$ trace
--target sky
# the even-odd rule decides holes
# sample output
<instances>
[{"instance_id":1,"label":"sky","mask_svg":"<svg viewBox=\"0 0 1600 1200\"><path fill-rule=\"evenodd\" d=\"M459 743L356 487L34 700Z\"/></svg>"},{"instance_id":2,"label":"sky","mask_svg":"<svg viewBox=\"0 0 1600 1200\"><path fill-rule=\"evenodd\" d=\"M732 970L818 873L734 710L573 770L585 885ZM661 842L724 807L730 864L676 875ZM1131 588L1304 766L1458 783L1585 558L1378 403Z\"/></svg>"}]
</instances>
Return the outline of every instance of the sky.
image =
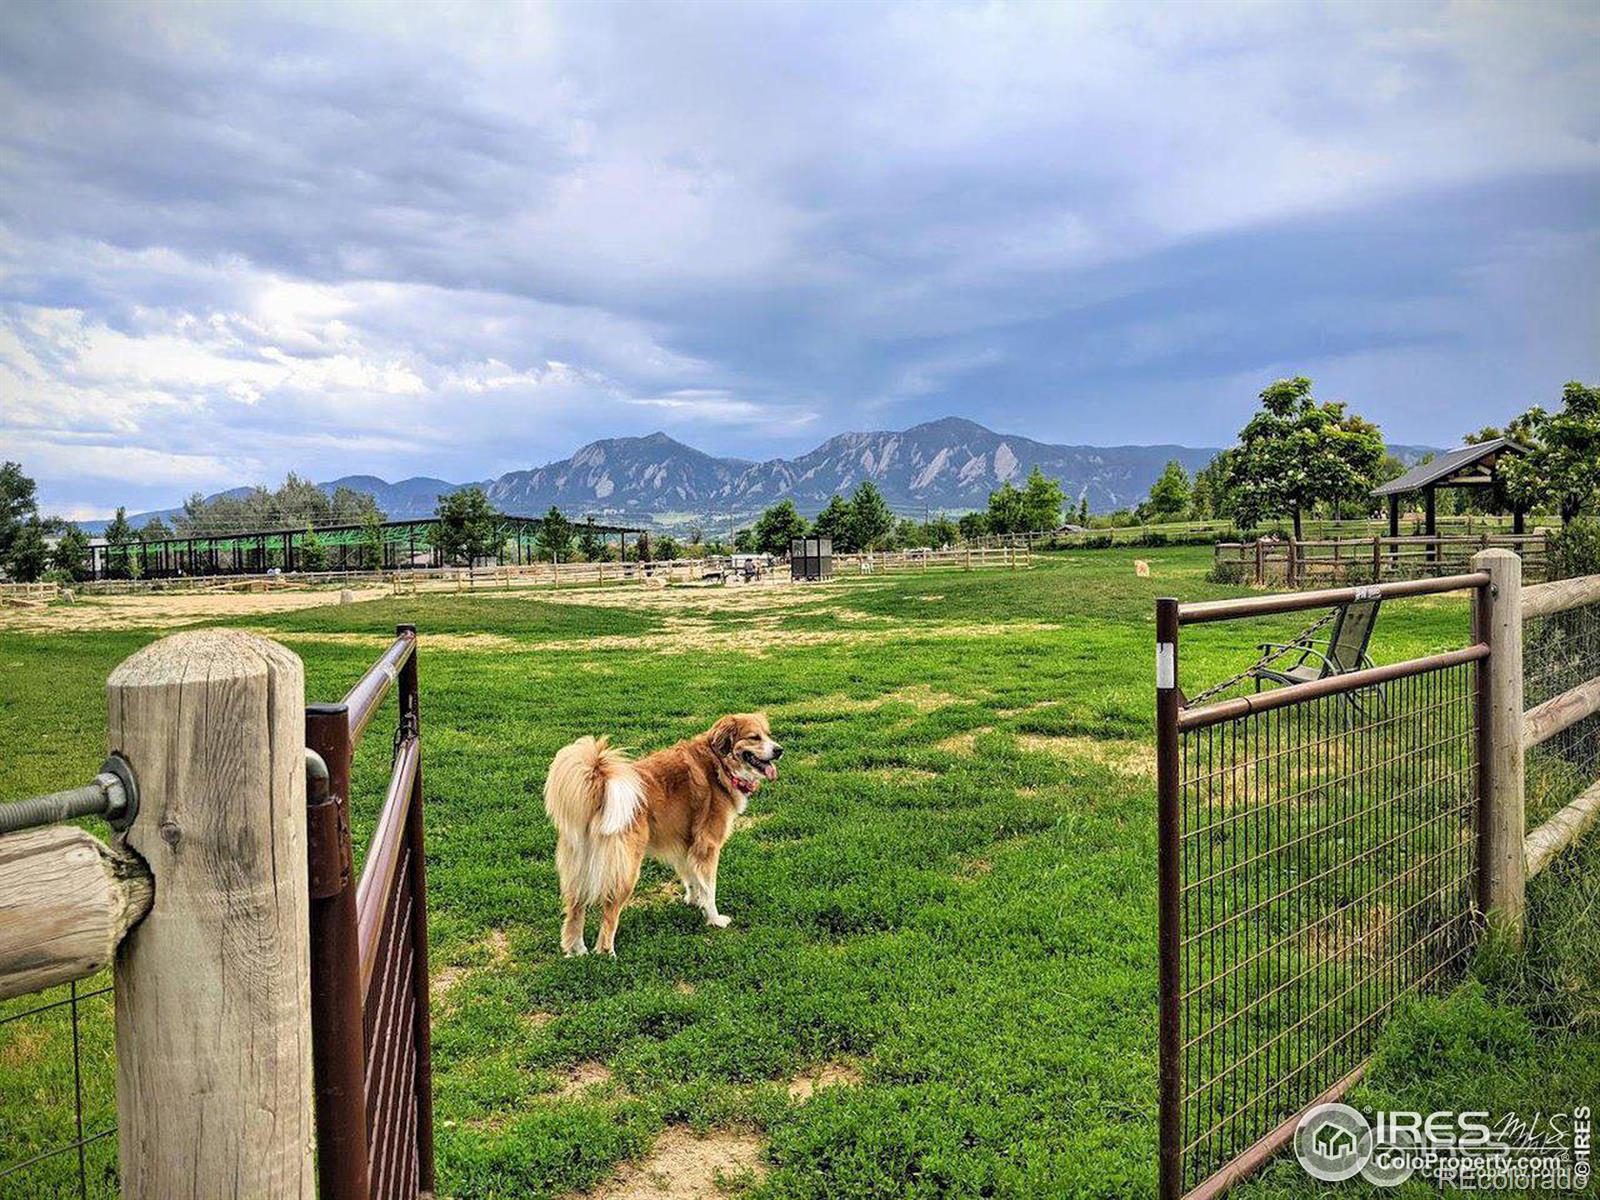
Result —
<instances>
[{"instance_id":1,"label":"sky","mask_svg":"<svg viewBox=\"0 0 1600 1200\"><path fill-rule=\"evenodd\" d=\"M0 458L21 460L49 511L79 518L174 504L186 494L302 474L479 479L561 458L591 439L661 430L710 452L756 458L796 454L843 430L898 428L951 413L1055 443L1227 445L1271 379L1309 374L1320 398L1346 400L1396 442L1442 445L1557 396L1566 379L1600 380L1600 6L1592 3L630 3L0 3Z\"/></svg>"}]
</instances>

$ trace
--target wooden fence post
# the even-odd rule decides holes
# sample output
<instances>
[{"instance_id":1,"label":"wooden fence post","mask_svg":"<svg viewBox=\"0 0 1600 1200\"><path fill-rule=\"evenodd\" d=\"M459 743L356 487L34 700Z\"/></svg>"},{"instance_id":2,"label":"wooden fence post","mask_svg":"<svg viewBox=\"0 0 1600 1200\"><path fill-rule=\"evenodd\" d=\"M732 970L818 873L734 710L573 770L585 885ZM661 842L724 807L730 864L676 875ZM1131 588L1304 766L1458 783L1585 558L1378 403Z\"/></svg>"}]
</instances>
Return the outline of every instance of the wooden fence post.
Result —
<instances>
[{"instance_id":1,"label":"wooden fence post","mask_svg":"<svg viewBox=\"0 0 1600 1200\"><path fill-rule=\"evenodd\" d=\"M116 962L117 1093L122 1194L136 1199L203 1200L235 1195L274 1200L314 1195L303 670L296 655L265 639L229 629L179 633L144 648L117 667L108 682L111 746L129 760L141 784L140 812L123 840L149 864L155 881L155 905L121 945Z\"/></svg>"},{"instance_id":2,"label":"wooden fence post","mask_svg":"<svg viewBox=\"0 0 1600 1200\"><path fill-rule=\"evenodd\" d=\"M1477 593L1474 612L1475 635L1491 647L1490 657L1482 664L1479 692L1480 756L1479 904L1490 920L1520 941L1525 903L1525 824L1524 803L1522 606L1521 559L1506 549L1488 549L1473 555L1472 568L1490 574L1490 584Z\"/></svg>"}]
</instances>

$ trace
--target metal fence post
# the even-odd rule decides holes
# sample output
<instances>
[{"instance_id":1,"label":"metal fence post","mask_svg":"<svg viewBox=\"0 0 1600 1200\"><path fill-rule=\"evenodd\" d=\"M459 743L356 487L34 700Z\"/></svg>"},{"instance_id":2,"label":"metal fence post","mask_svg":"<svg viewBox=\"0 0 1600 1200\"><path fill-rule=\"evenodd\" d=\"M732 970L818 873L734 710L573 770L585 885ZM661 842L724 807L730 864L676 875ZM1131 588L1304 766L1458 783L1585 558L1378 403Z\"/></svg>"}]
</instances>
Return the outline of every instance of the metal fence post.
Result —
<instances>
[{"instance_id":1,"label":"metal fence post","mask_svg":"<svg viewBox=\"0 0 1600 1200\"><path fill-rule=\"evenodd\" d=\"M408 816L408 837L411 847L410 863L412 896L413 988L419 1017L414 1028L417 1078L417 1117L416 1136L420 1190L431 1195L435 1188L434 1135L429 979L428 968L427 896L423 802L423 773L420 759L413 781ZM420 740L418 654L415 648L398 675L398 697L401 728ZM398 625L396 634L416 636L416 625Z\"/></svg>"},{"instance_id":2,"label":"metal fence post","mask_svg":"<svg viewBox=\"0 0 1600 1200\"><path fill-rule=\"evenodd\" d=\"M1179 714L1180 696L1177 684L1177 644L1179 628L1179 601L1174 598L1159 598L1156 603L1156 703L1158 835L1159 1092L1159 1183L1161 1200L1176 1200L1182 1194L1182 1097L1180 983L1181 912L1180 901Z\"/></svg>"},{"instance_id":3,"label":"metal fence post","mask_svg":"<svg viewBox=\"0 0 1600 1200\"><path fill-rule=\"evenodd\" d=\"M307 813L311 941L310 954L319 1195L325 1200L366 1200L369 1188L362 995L355 904L356 889L348 814L352 752L347 704L307 705L305 717L307 747L321 758L322 772L314 770L309 784ZM342 1030L340 1037L315 1036L316 1030Z\"/></svg>"},{"instance_id":4,"label":"metal fence post","mask_svg":"<svg viewBox=\"0 0 1600 1200\"><path fill-rule=\"evenodd\" d=\"M1490 582L1475 593L1474 622L1476 637L1490 646L1490 657L1480 665L1479 710L1480 803L1479 824L1479 905L1492 923L1506 929L1516 940L1521 938L1525 903L1523 695L1521 560L1513 551L1489 548L1472 556L1473 569L1489 573Z\"/></svg>"}]
</instances>

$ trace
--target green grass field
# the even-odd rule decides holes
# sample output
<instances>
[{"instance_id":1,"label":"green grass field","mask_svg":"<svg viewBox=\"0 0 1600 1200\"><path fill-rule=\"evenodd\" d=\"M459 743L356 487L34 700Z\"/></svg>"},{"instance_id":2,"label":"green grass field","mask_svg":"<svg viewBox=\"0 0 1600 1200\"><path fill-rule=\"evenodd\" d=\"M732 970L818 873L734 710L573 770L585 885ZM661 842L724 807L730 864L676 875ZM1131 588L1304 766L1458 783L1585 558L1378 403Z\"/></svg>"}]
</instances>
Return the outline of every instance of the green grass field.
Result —
<instances>
[{"instance_id":1,"label":"green grass field","mask_svg":"<svg viewBox=\"0 0 1600 1200\"><path fill-rule=\"evenodd\" d=\"M1132 551L1043 555L1032 572L946 573L836 582L775 606L723 607L714 594L678 591L630 607L619 592L424 596L250 619L305 659L309 699L336 699L380 650L396 620L419 625L435 1002L436 1103L442 1196L555 1197L599 1184L679 1125L747 1148L725 1185L758 1197L1153 1196L1156 1086L1155 832L1152 742L1153 598L1231 595L1204 580L1210 549L1142 550L1153 577L1135 578ZM539 791L551 753L578 734L602 732L643 751L704 729L721 712L764 708L787 749L782 779L760 791L723 855L718 900L734 925L714 932L670 895L668 870L651 864L620 927L617 961L559 957L557 880ZM1595 839L1536 882L1528 949L1489 948L1462 989L1406 1008L1393 1023L1355 1103L1546 1110L1600 1098L1600 854ZM76 783L104 751L104 677L157 632L0 633L0 798ZM33 1019L0 1026L0 1167L40 1144L63 1116L62 1037ZM1379 663L1464 644L1466 604L1449 598L1387 605L1373 649ZM1186 630L1182 675L1191 688L1251 662L1253 642L1293 632L1304 620ZM387 772L387 739L373 728L358 760L358 836L365 836ZM1291 1160L1241 1190L1251 1198L1321 1194ZM54 1195L41 1174L4 1181L0 1195ZM792 1096L793 1081L828 1067L825 1087ZM100 1029L92 1066L103 1073L110 1050ZM93 1092L104 1117L110 1084Z\"/></svg>"}]
</instances>

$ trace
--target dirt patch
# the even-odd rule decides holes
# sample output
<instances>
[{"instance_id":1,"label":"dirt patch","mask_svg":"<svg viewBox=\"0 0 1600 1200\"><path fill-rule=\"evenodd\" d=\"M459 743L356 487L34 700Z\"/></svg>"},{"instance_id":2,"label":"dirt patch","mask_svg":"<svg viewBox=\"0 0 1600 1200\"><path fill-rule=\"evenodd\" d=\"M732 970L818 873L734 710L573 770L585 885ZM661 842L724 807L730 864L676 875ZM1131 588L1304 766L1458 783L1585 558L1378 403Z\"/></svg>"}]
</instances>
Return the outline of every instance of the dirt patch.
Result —
<instances>
[{"instance_id":1,"label":"dirt patch","mask_svg":"<svg viewBox=\"0 0 1600 1200\"><path fill-rule=\"evenodd\" d=\"M523 1015L524 1021L532 1028L536 1029L544 1027L555 1019L555 1014L541 1011L535 1011Z\"/></svg>"},{"instance_id":2,"label":"dirt patch","mask_svg":"<svg viewBox=\"0 0 1600 1200\"><path fill-rule=\"evenodd\" d=\"M939 777L937 772L920 768L906 767L888 767L868 770L864 772L871 777L888 783L907 784L931 781Z\"/></svg>"},{"instance_id":3,"label":"dirt patch","mask_svg":"<svg viewBox=\"0 0 1600 1200\"><path fill-rule=\"evenodd\" d=\"M950 736L934 744L935 749L963 756L973 755L976 739L981 735L992 731L992 727L985 726Z\"/></svg>"},{"instance_id":4,"label":"dirt patch","mask_svg":"<svg viewBox=\"0 0 1600 1200\"><path fill-rule=\"evenodd\" d=\"M734 832L741 832L758 826L770 820L776 815L774 811L768 810L763 812L749 813L735 817L732 828Z\"/></svg>"},{"instance_id":5,"label":"dirt patch","mask_svg":"<svg viewBox=\"0 0 1600 1200\"><path fill-rule=\"evenodd\" d=\"M1133 778L1155 778L1155 753L1152 745L1128 739L1109 739L1073 736L1020 735L1017 742L1025 749L1066 757L1086 758L1105 766L1117 774Z\"/></svg>"},{"instance_id":6,"label":"dirt patch","mask_svg":"<svg viewBox=\"0 0 1600 1200\"><path fill-rule=\"evenodd\" d=\"M450 965L435 969L431 975L429 984L430 1000L444 1002L466 977L480 970L491 969L503 965L509 957L510 949L509 936L501 929L492 929L476 947L487 951L488 963L482 966Z\"/></svg>"},{"instance_id":7,"label":"dirt patch","mask_svg":"<svg viewBox=\"0 0 1600 1200\"><path fill-rule=\"evenodd\" d=\"M924 684L916 684L884 695L881 700L910 704L920 713L927 713L960 702L961 698L949 693L937 691Z\"/></svg>"},{"instance_id":8,"label":"dirt patch","mask_svg":"<svg viewBox=\"0 0 1600 1200\"><path fill-rule=\"evenodd\" d=\"M558 1089L551 1094L554 1098L563 1100L573 1098L590 1090L610 1083L615 1076L610 1068L596 1061L589 1061L574 1066L561 1075Z\"/></svg>"},{"instance_id":9,"label":"dirt patch","mask_svg":"<svg viewBox=\"0 0 1600 1200\"><path fill-rule=\"evenodd\" d=\"M660 1134L644 1162L623 1165L612 1179L586 1194L591 1200L702 1200L729 1192L741 1181L758 1181L768 1170L761 1157L762 1141L755 1134L716 1130L702 1137L679 1127L669 1127Z\"/></svg>"},{"instance_id":10,"label":"dirt patch","mask_svg":"<svg viewBox=\"0 0 1600 1200\"><path fill-rule=\"evenodd\" d=\"M157 593L133 595L81 597L73 604L54 604L38 609L0 609L0 628L36 632L140 628L171 629L223 618L278 613L339 604L339 590L328 590L251 593L228 592L202 593ZM353 594L357 601L380 599L391 595L388 587L360 589Z\"/></svg>"},{"instance_id":11,"label":"dirt patch","mask_svg":"<svg viewBox=\"0 0 1600 1200\"><path fill-rule=\"evenodd\" d=\"M522 651L527 644L503 635L484 633L455 634L426 632L422 635L426 648L471 652ZM295 630L285 630L266 625L249 627L249 631L277 639L299 643L339 645L346 644L386 647L394 641L393 635L344 632L325 632L307 633Z\"/></svg>"},{"instance_id":12,"label":"dirt patch","mask_svg":"<svg viewBox=\"0 0 1600 1200\"><path fill-rule=\"evenodd\" d=\"M847 1062L833 1062L814 1067L799 1074L790 1081L787 1089L789 1097L799 1103L804 1103L816 1092L825 1088L837 1086L857 1087L863 1080L862 1072L856 1064Z\"/></svg>"}]
</instances>

